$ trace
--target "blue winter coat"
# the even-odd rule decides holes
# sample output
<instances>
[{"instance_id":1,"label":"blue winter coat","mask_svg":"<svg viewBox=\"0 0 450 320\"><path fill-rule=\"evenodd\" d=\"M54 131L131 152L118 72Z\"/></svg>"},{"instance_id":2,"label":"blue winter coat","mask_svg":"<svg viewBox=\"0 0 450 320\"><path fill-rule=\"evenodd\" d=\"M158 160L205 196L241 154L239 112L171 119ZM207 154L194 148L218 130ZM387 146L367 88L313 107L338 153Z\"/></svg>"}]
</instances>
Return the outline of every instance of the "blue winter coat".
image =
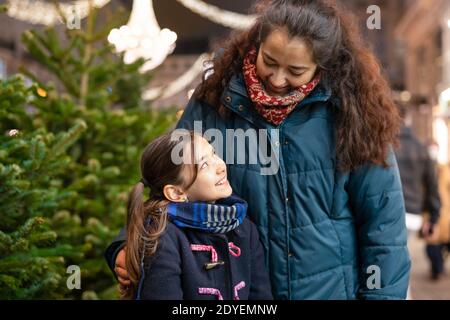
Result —
<instances>
[{"instance_id":1,"label":"blue winter coat","mask_svg":"<svg viewBox=\"0 0 450 320\"><path fill-rule=\"evenodd\" d=\"M242 74L233 78L221 98L222 104L232 112L228 118L221 117L214 108L203 102L191 99L178 124L178 128L194 129L194 121L202 121L202 130L218 129L224 138L222 157L227 162L229 180L234 192L248 202L248 215L257 226L265 250L266 262L275 299L405 299L409 280L410 262L406 240L405 211L401 184L395 156L391 147L388 158L389 168L368 164L352 172L343 173L336 170L336 160L333 116L331 112L331 105L337 103L327 86L322 83L302 101L280 126L276 127L265 121L255 110L248 96ZM269 145L278 162L279 168L275 175L262 175L261 168L268 167L259 158L256 164L251 164L248 157L256 152L252 142L245 144L246 164L239 164L238 157L243 156L242 151L232 144L232 137L227 137L227 129L257 130L266 129Z\"/></svg>"},{"instance_id":2,"label":"blue winter coat","mask_svg":"<svg viewBox=\"0 0 450 320\"><path fill-rule=\"evenodd\" d=\"M273 299L271 292L269 277L264 264L264 254L255 225L246 218L239 227L225 234L212 234L192 229L178 227L170 222L161 238L155 255L146 259L145 277L141 279L142 283L139 293L141 299L158 300L216 300L220 298L226 300L268 300ZM192 245L203 246L213 250L217 255L217 261L213 260L212 251L193 250ZM219 264L213 265L212 261Z\"/></svg>"}]
</instances>

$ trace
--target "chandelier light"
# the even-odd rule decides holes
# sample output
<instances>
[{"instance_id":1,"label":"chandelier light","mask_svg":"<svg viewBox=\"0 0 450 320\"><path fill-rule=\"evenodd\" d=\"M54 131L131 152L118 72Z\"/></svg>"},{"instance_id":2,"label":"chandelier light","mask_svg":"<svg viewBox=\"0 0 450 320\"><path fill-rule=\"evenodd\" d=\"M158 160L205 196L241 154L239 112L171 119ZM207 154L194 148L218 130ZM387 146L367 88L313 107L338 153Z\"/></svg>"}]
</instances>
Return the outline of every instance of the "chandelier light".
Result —
<instances>
[{"instance_id":1,"label":"chandelier light","mask_svg":"<svg viewBox=\"0 0 450 320\"><path fill-rule=\"evenodd\" d=\"M128 64L135 62L137 59L142 58L146 61L141 70L143 72L154 69L162 63L168 55L172 53L175 47L175 43L177 39L177 34L167 28L161 29L157 21L154 13L152 0L134 0L131 14L127 25L116 28L111 31L108 37L108 41L115 46L117 52L125 52L124 57L124 62Z\"/></svg>"}]
</instances>

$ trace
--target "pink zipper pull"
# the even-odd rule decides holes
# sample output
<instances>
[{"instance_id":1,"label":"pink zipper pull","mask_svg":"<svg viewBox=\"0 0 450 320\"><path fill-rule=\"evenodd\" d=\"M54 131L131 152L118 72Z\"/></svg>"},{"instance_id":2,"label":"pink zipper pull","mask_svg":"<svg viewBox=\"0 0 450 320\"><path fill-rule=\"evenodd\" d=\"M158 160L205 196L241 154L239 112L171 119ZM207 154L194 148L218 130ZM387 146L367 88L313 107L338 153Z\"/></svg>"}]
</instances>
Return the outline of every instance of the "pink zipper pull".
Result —
<instances>
[{"instance_id":1,"label":"pink zipper pull","mask_svg":"<svg viewBox=\"0 0 450 320\"><path fill-rule=\"evenodd\" d=\"M241 254L241 249L232 242L229 242L228 247L229 245L229 250L230 254L234 256L235 257L239 257Z\"/></svg>"}]
</instances>

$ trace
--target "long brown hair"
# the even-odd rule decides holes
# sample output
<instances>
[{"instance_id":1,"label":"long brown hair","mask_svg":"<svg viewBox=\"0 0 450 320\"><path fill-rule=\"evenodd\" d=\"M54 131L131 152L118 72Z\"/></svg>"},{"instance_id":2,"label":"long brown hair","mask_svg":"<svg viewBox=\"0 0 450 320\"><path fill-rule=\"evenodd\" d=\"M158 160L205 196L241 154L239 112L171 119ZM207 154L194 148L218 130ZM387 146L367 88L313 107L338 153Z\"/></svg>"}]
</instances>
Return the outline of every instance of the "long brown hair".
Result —
<instances>
[{"instance_id":1,"label":"long brown hair","mask_svg":"<svg viewBox=\"0 0 450 320\"><path fill-rule=\"evenodd\" d=\"M233 75L239 74L242 70L243 60L250 48L259 46L275 28L287 28L290 37L300 37L311 46L315 60L324 80L328 83L337 102L333 104L336 148L339 168L344 171L352 170L369 162L385 166L389 145L398 146L397 136L401 123L401 119L393 102L390 88L382 73L379 62L362 39L359 31L355 24L356 19L332 0L260 0L253 9L259 15L254 25L248 30L233 33L221 46L224 50L211 62L214 73L204 80L195 93L195 98L205 101L216 108L223 117L230 113L221 104L220 97Z\"/></svg>"},{"instance_id":2,"label":"long brown hair","mask_svg":"<svg viewBox=\"0 0 450 320\"><path fill-rule=\"evenodd\" d=\"M169 184L181 186L186 190L194 183L197 175L197 166L193 160L194 154L194 132L190 131L177 130L161 136L150 143L145 149L141 157L140 165L142 181L136 184L129 195L127 207L128 211L126 231L126 269L129 275L131 285L120 289L121 299L131 299L135 297L141 275L141 262L143 255L152 256L156 251L160 238L167 226L167 213L166 209L169 202L165 197L163 193L164 186ZM191 143L191 168L193 173L191 181L187 181L186 175L181 173L187 164L178 164L172 160L172 150L182 141ZM150 188L149 198L144 202L143 196L145 186ZM181 157L184 150L183 147L180 151Z\"/></svg>"}]
</instances>

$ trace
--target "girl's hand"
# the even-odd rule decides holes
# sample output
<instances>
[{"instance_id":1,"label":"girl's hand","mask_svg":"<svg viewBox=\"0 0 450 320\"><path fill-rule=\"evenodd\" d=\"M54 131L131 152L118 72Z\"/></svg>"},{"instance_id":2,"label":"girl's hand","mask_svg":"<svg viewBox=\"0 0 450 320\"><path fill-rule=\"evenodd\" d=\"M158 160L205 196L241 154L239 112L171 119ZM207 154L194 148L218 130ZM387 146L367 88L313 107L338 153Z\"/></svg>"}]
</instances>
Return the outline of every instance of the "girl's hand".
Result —
<instances>
[{"instance_id":1,"label":"girl's hand","mask_svg":"<svg viewBox=\"0 0 450 320\"><path fill-rule=\"evenodd\" d=\"M117 276L119 282L121 286L126 287L130 286L130 281L128 273L126 269L126 265L125 258L126 257L125 248L123 248L118 254L115 262L115 266L114 270Z\"/></svg>"}]
</instances>

